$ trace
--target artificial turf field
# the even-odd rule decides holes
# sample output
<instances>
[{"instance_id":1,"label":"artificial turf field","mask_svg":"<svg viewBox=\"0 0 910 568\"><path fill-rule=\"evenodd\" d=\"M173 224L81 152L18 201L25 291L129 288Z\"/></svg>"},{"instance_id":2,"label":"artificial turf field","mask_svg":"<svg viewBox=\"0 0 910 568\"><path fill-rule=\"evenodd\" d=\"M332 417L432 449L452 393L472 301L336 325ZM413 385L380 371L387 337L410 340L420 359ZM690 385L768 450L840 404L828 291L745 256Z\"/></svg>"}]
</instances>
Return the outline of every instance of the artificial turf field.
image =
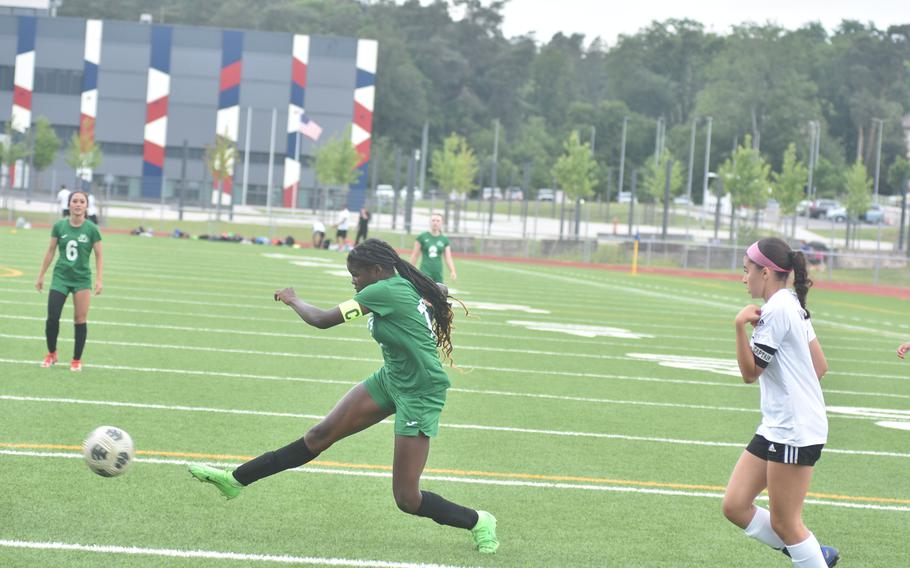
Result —
<instances>
[{"instance_id":1,"label":"artificial turf field","mask_svg":"<svg viewBox=\"0 0 910 568\"><path fill-rule=\"evenodd\" d=\"M271 300L274 289L292 284L302 299L326 308L353 296L342 253L105 234L105 292L92 300L83 373L67 370L72 348L71 299L63 311L57 367L42 370L46 295L35 292L34 280L49 239L45 229L14 232L5 227L0 236L0 567L65 566L229 567L274 565L279 562L350 566L790 566L789 559L746 537L721 514L721 495L733 466L760 421L758 385L743 385L735 368L733 317L748 300L741 283L456 258L460 278L453 286L472 314L456 316L455 364L439 437L433 440L422 488L496 515L501 548L493 557L473 552L469 533L398 512L391 494L392 424L388 421L340 442L309 465L259 482L230 503L188 475L186 462L234 464L297 439L347 391L381 364L379 348L369 337L365 319L324 331L308 327L288 308ZM840 547L843 567L910 566L910 511L910 363L895 358L895 347L910 338L908 301L814 289L808 304L831 370L823 381L830 422L829 442L817 467L803 518L822 543ZM137 460L122 478L103 479L84 467L80 446L85 433L105 423L130 431L137 447Z\"/></svg>"}]
</instances>

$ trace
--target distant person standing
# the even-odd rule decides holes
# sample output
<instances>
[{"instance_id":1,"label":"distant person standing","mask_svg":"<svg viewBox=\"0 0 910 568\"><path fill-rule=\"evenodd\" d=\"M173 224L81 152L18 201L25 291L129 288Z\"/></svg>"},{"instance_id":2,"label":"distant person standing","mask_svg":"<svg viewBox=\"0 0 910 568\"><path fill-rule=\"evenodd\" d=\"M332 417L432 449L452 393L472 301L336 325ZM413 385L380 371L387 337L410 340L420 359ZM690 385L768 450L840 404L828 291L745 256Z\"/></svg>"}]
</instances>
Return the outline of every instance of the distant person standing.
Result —
<instances>
[{"instance_id":1,"label":"distant person standing","mask_svg":"<svg viewBox=\"0 0 910 568\"><path fill-rule=\"evenodd\" d=\"M69 217L69 200L71 192L66 186L65 184L62 184L56 198L59 209L61 213L62 217Z\"/></svg>"},{"instance_id":2,"label":"distant person standing","mask_svg":"<svg viewBox=\"0 0 910 568\"><path fill-rule=\"evenodd\" d=\"M355 245L359 244L368 237L368 225L371 218L370 212L365 208L361 208L358 220L358 232L355 241Z\"/></svg>"},{"instance_id":3,"label":"distant person standing","mask_svg":"<svg viewBox=\"0 0 910 568\"><path fill-rule=\"evenodd\" d=\"M98 210L95 197L93 193L88 193L88 203L86 213L88 220L89 220L96 225L98 225Z\"/></svg>"},{"instance_id":4,"label":"distant person standing","mask_svg":"<svg viewBox=\"0 0 910 568\"><path fill-rule=\"evenodd\" d=\"M442 259L444 258L452 280L456 281L457 277L451 253L450 240L441 232L443 221L442 214L432 214L430 220L431 230L418 235L409 261L416 266L416 258L422 254L420 265L420 270L436 282L443 283Z\"/></svg>"},{"instance_id":5,"label":"distant person standing","mask_svg":"<svg viewBox=\"0 0 910 568\"><path fill-rule=\"evenodd\" d=\"M335 225L336 229L336 240L339 248L343 248L346 243L347 234L349 226L350 212L345 203L339 212L338 221Z\"/></svg>"}]
</instances>

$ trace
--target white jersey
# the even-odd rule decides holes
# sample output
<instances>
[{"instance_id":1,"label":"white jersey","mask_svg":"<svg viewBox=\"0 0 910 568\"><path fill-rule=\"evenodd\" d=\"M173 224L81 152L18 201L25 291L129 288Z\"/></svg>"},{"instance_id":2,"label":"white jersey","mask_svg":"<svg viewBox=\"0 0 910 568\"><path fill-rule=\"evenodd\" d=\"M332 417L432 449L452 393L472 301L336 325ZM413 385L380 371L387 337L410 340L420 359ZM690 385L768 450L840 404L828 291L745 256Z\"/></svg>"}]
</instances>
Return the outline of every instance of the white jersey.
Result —
<instances>
[{"instance_id":1,"label":"white jersey","mask_svg":"<svg viewBox=\"0 0 910 568\"><path fill-rule=\"evenodd\" d=\"M823 395L812 361L808 345L816 336L811 322L800 305L795 293L788 289L782 289L774 294L761 308L761 316L757 323L750 343L757 366L764 368L760 380L762 422L756 432L770 441L798 447L823 444L827 441L828 426Z\"/></svg>"},{"instance_id":2,"label":"white jersey","mask_svg":"<svg viewBox=\"0 0 910 568\"><path fill-rule=\"evenodd\" d=\"M86 210L86 214L89 216L97 215L98 213L95 197L93 193L88 193L88 201Z\"/></svg>"},{"instance_id":3,"label":"white jersey","mask_svg":"<svg viewBox=\"0 0 910 568\"><path fill-rule=\"evenodd\" d=\"M324 234L326 230L324 223L318 220L317 220L313 222L313 233L315 233L320 232Z\"/></svg>"},{"instance_id":4,"label":"white jersey","mask_svg":"<svg viewBox=\"0 0 910 568\"><path fill-rule=\"evenodd\" d=\"M69 199L71 191L65 188L61 188L57 195L58 206L61 212L69 208Z\"/></svg>"},{"instance_id":5,"label":"white jersey","mask_svg":"<svg viewBox=\"0 0 910 568\"><path fill-rule=\"evenodd\" d=\"M346 208L340 211L337 225L337 229L344 231L348 230L348 227L350 214L349 210Z\"/></svg>"}]
</instances>

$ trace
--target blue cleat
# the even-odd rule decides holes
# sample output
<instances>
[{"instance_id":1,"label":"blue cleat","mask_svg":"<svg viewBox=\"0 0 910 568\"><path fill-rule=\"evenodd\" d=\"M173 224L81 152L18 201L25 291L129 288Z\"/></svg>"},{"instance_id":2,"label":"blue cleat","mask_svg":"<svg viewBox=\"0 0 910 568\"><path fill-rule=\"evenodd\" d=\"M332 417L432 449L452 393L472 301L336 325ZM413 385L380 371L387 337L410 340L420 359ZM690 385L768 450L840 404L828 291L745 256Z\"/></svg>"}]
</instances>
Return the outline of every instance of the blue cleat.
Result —
<instances>
[{"instance_id":1,"label":"blue cleat","mask_svg":"<svg viewBox=\"0 0 910 568\"><path fill-rule=\"evenodd\" d=\"M823 556L829 568L836 566L840 558L838 549L830 546L821 546Z\"/></svg>"},{"instance_id":2,"label":"blue cleat","mask_svg":"<svg viewBox=\"0 0 910 568\"><path fill-rule=\"evenodd\" d=\"M829 568L836 566L840 558L838 549L834 547L828 546L821 546L821 550L826 563ZM788 557L791 557L787 549L784 548L780 550Z\"/></svg>"}]
</instances>

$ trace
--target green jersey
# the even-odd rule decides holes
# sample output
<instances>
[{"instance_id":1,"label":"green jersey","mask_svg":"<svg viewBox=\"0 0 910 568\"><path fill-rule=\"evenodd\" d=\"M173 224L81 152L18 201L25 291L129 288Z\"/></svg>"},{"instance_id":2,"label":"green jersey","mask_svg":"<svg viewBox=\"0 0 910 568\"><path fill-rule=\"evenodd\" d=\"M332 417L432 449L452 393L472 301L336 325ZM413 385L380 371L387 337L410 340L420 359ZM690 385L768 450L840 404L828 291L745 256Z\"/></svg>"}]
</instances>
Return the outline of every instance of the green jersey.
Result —
<instances>
[{"instance_id":1,"label":"green jersey","mask_svg":"<svg viewBox=\"0 0 910 568\"><path fill-rule=\"evenodd\" d=\"M355 295L354 300L370 310L369 329L372 336L379 344L383 353L384 363L392 387L400 393L415 394L434 393L448 388L451 384L439 358L433 332L429 310L412 284L401 276L396 275L367 286Z\"/></svg>"},{"instance_id":2,"label":"green jersey","mask_svg":"<svg viewBox=\"0 0 910 568\"><path fill-rule=\"evenodd\" d=\"M71 286L91 283L91 271L89 263L89 259L95 243L101 241L101 235L97 226L87 219L78 227L73 227L68 219L62 219L54 224L51 233L52 238L57 238L59 257L55 265L53 275L54 281Z\"/></svg>"},{"instance_id":3,"label":"green jersey","mask_svg":"<svg viewBox=\"0 0 910 568\"><path fill-rule=\"evenodd\" d=\"M444 252L446 247L450 246L450 240L443 234L434 237L431 232L427 231L419 235L416 240L420 243L422 254L422 259L420 265L420 270L432 278L437 282L442 282L442 265Z\"/></svg>"}]
</instances>

